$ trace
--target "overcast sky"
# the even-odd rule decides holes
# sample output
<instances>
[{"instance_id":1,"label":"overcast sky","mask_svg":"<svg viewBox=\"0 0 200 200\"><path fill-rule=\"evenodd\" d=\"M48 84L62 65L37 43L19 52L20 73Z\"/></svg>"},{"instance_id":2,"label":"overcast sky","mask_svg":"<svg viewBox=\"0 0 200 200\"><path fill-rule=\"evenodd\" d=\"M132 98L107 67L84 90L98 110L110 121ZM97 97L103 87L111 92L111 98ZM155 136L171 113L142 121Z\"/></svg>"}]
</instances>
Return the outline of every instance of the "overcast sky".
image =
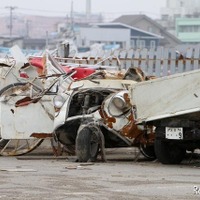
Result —
<instances>
[{"instance_id":1,"label":"overcast sky","mask_svg":"<svg viewBox=\"0 0 200 200\"><path fill-rule=\"evenodd\" d=\"M148 1L150 0L91 0L92 6L92 13L101 13L106 15L112 17L116 15L128 14L132 13L133 14L145 14L154 18L159 18L160 14L160 8L166 6L166 0L154 0ZM71 8L71 4L72 0L0 0L0 16L4 15L9 14L9 9L4 8L7 6L14 6L18 7L12 12L21 13L27 13L41 15L64 16L69 15ZM73 10L77 12L85 12L86 8L86 0L73 0Z\"/></svg>"}]
</instances>

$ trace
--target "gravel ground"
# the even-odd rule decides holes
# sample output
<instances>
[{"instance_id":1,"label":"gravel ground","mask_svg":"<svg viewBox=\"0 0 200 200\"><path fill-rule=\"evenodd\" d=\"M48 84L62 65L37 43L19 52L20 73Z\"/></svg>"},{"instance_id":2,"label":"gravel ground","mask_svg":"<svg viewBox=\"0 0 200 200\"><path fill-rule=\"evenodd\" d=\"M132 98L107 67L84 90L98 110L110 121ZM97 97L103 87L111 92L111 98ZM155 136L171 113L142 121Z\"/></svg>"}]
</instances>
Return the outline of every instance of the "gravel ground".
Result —
<instances>
[{"instance_id":1,"label":"gravel ground","mask_svg":"<svg viewBox=\"0 0 200 200\"><path fill-rule=\"evenodd\" d=\"M51 152L40 151L40 149L32 153L19 157L0 157L0 199L5 200L35 200L42 199L63 200L67 199L74 200L95 200L97 199L108 200L112 199L117 200L152 200L166 200L173 199L184 200L188 199L192 200L200 199L200 195L197 191L200 186L200 160L198 154L195 159L190 157L179 165L163 165L156 161L147 161L140 155L139 160L135 161L137 150L129 148L130 149L111 149L107 150L107 156L108 160L104 163L100 161L93 163L79 163L75 162L75 157L71 156L54 157ZM193 187L196 186L196 191Z\"/></svg>"}]
</instances>

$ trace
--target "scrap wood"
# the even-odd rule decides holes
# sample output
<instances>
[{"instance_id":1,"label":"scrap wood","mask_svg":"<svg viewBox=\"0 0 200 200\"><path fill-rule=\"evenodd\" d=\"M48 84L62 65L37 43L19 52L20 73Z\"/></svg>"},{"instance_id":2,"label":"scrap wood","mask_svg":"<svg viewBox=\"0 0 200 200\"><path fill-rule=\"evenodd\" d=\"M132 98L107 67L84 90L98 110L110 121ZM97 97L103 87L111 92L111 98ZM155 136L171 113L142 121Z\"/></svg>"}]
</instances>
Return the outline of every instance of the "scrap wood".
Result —
<instances>
[{"instance_id":1,"label":"scrap wood","mask_svg":"<svg viewBox=\"0 0 200 200\"><path fill-rule=\"evenodd\" d=\"M91 168L88 168L84 166L93 165L93 163L86 163L82 164L84 163L77 165L69 165L64 168L67 169L71 169L69 170L73 169L86 170L91 170Z\"/></svg>"},{"instance_id":2,"label":"scrap wood","mask_svg":"<svg viewBox=\"0 0 200 200\"><path fill-rule=\"evenodd\" d=\"M36 172L38 171L34 169L30 169L16 168L11 168L9 169L0 169L0 171L14 172Z\"/></svg>"}]
</instances>

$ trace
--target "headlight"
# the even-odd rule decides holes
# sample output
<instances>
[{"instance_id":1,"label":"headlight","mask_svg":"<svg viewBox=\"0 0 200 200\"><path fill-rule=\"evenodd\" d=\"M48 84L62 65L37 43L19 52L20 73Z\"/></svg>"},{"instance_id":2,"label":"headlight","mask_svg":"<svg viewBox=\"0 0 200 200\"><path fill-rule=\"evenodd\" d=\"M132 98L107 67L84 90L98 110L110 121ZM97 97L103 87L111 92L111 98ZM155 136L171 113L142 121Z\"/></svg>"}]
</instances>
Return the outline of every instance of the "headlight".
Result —
<instances>
[{"instance_id":1,"label":"headlight","mask_svg":"<svg viewBox=\"0 0 200 200\"><path fill-rule=\"evenodd\" d=\"M115 106L119 109L124 109L126 107L126 103L123 97L118 95L114 96L116 97L113 97L112 101Z\"/></svg>"},{"instance_id":2,"label":"headlight","mask_svg":"<svg viewBox=\"0 0 200 200\"><path fill-rule=\"evenodd\" d=\"M63 105L65 101L65 100L62 96L58 95L56 96L55 96L53 100L54 106L55 107L60 109Z\"/></svg>"},{"instance_id":3,"label":"headlight","mask_svg":"<svg viewBox=\"0 0 200 200\"><path fill-rule=\"evenodd\" d=\"M114 94L107 99L106 100L104 106L105 107L107 107L108 112L110 116L118 117L123 114L124 114L130 110L132 106L128 93L128 91L121 91L116 94ZM106 111L106 108L105 109Z\"/></svg>"}]
</instances>

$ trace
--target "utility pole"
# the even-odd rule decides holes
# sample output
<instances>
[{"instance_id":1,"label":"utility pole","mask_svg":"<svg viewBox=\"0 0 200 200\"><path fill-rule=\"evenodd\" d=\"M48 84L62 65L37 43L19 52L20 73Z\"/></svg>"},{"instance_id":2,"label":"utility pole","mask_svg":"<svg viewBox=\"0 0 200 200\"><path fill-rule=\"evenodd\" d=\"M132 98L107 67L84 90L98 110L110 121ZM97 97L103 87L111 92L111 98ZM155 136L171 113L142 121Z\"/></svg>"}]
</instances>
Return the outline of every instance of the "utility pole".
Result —
<instances>
[{"instance_id":1,"label":"utility pole","mask_svg":"<svg viewBox=\"0 0 200 200\"><path fill-rule=\"evenodd\" d=\"M91 0L86 0L86 19L88 23L90 22L91 12Z\"/></svg>"},{"instance_id":2,"label":"utility pole","mask_svg":"<svg viewBox=\"0 0 200 200\"><path fill-rule=\"evenodd\" d=\"M74 36L74 15L73 4L73 0L71 2L71 30Z\"/></svg>"},{"instance_id":3,"label":"utility pole","mask_svg":"<svg viewBox=\"0 0 200 200\"><path fill-rule=\"evenodd\" d=\"M10 34L10 39L12 36L13 22L13 13L12 15L13 10L17 8L17 7L12 6L8 6L4 8L11 10L10 11L10 22L9 26Z\"/></svg>"},{"instance_id":4,"label":"utility pole","mask_svg":"<svg viewBox=\"0 0 200 200\"><path fill-rule=\"evenodd\" d=\"M25 22L26 26L26 36L25 34L26 38L29 38L29 32L31 20L26 20L26 24Z\"/></svg>"}]
</instances>

